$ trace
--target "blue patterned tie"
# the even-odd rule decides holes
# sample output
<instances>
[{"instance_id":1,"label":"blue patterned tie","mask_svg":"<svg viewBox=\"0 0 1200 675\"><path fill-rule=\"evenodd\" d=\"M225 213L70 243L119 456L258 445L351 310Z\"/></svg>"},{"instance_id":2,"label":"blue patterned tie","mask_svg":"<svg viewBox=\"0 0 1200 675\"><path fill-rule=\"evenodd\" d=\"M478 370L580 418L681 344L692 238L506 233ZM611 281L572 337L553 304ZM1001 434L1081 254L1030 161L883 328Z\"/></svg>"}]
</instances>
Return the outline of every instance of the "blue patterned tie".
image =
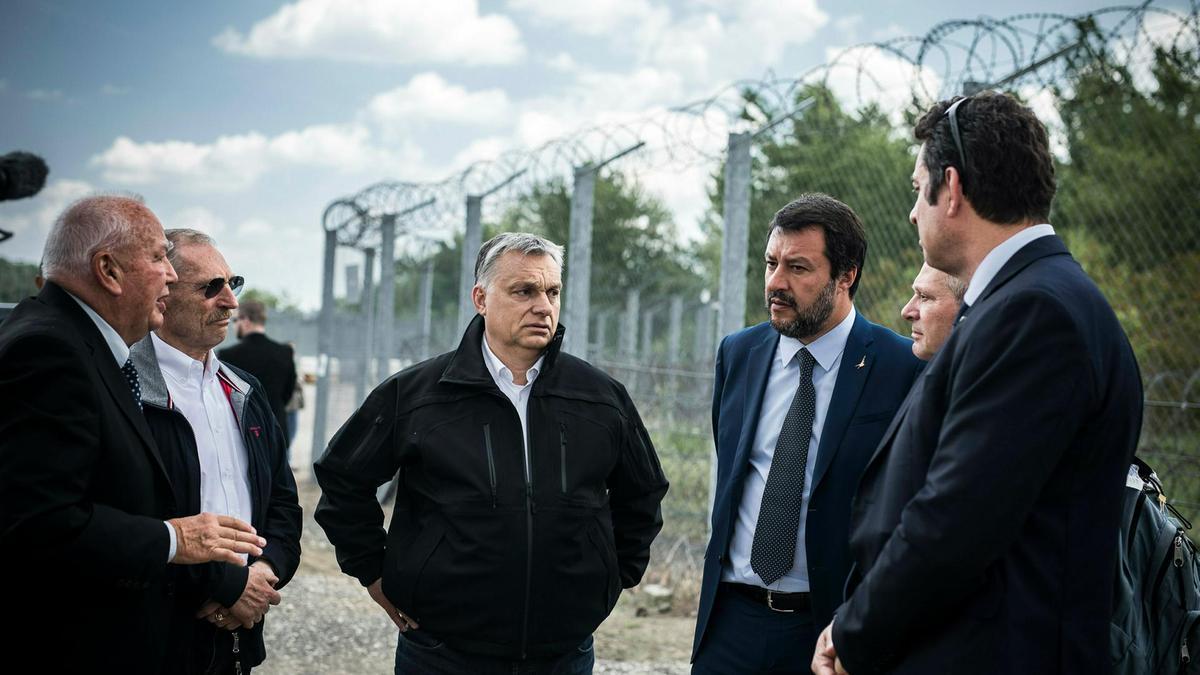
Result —
<instances>
[{"instance_id":1,"label":"blue patterned tie","mask_svg":"<svg viewBox=\"0 0 1200 675\"><path fill-rule=\"evenodd\" d=\"M142 411L142 403L138 372L131 359L128 359L125 363L121 370L126 379L139 411Z\"/></svg>"},{"instance_id":2,"label":"blue patterned tie","mask_svg":"<svg viewBox=\"0 0 1200 675\"><path fill-rule=\"evenodd\" d=\"M799 384L782 425L765 486L755 530L750 560L752 569L767 586L783 577L793 567L798 527L803 496L808 453L815 416L815 388L812 381L812 376L815 359L807 349L801 349L798 355L800 366Z\"/></svg>"}]
</instances>

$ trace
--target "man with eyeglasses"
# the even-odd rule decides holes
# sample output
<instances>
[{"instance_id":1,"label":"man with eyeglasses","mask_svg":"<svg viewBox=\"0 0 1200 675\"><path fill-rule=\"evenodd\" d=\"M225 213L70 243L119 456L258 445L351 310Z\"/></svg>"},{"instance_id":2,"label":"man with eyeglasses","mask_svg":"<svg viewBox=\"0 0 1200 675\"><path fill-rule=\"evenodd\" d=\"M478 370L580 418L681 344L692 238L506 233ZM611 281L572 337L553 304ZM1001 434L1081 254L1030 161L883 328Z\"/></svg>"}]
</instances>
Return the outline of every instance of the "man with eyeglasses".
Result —
<instances>
[{"instance_id":1,"label":"man with eyeglasses","mask_svg":"<svg viewBox=\"0 0 1200 675\"><path fill-rule=\"evenodd\" d=\"M286 413L286 405L294 393L297 380L293 349L288 345L271 340L265 333L267 318L267 308L261 301L247 300L241 304L236 316L236 334L240 341L237 345L220 350L218 354L225 363L232 364L252 374L260 381L272 411L284 433L284 438L289 439L294 431L290 429Z\"/></svg>"},{"instance_id":2,"label":"man with eyeglasses","mask_svg":"<svg viewBox=\"0 0 1200 675\"><path fill-rule=\"evenodd\" d=\"M278 590L291 579L299 563L302 519L294 479L286 459L286 443L256 378L218 359L212 349L224 340L244 279L233 275L211 238L195 230L177 229L165 231L173 247L169 257L178 275L168 296L162 326L131 348L132 359L142 374L141 391L146 420L158 445L175 490L177 508L185 514L203 510L231 515L253 524L266 542L260 555L233 563L216 563L188 570L177 577L166 673L246 673L265 659L261 622L270 606L282 601Z\"/></svg>"},{"instance_id":3,"label":"man with eyeglasses","mask_svg":"<svg viewBox=\"0 0 1200 675\"><path fill-rule=\"evenodd\" d=\"M922 143L912 179L916 200L910 215L929 266L970 281L954 328L905 401L863 474L853 506L850 547L857 566L847 586L848 598L819 640L812 667L819 675L893 673L1098 673L1111 671L1110 626L1122 491L1141 425L1142 391L1135 357L1114 311L1046 222L1055 190L1054 168L1046 131L1032 111L1008 95L986 92L934 105L916 124L915 136Z\"/></svg>"},{"instance_id":4,"label":"man with eyeglasses","mask_svg":"<svg viewBox=\"0 0 1200 675\"><path fill-rule=\"evenodd\" d=\"M138 197L96 194L73 203L57 218L46 241L42 265L46 281L37 296L22 301L0 327L0 549L0 574L6 581L7 618L0 639L6 672L84 673L88 672L161 673L169 623L172 578L182 567L217 560L238 562L241 554L261 555L264 542L246 521L193 508L180 518L173 489L179 485L169 475L140 408L140 376L129 357L130 346L161 325L169 290L177 279L160 222Z\"/></svg>"}]
</instances>

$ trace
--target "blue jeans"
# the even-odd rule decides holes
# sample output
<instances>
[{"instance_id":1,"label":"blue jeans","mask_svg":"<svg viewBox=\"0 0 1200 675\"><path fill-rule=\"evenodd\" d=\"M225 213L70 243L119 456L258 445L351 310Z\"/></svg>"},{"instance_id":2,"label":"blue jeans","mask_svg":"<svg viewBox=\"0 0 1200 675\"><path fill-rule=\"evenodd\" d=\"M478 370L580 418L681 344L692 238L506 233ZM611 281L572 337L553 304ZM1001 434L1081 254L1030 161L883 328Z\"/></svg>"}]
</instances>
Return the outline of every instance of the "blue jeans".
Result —
<instances>
[{"instance_id":1,"label":"blue jeans","mask_svg":"<svg viewBox=\"0 0 1200 675\"><path fill-rule=\"evenodd\" d=\"M394 673L400 675L592 675L595 659L593 637L589 636L575 649L561 656L542 659L512 660L470 654L453 649L423 630L402 632L398 641Z\"/></svg>"}]
</instances>

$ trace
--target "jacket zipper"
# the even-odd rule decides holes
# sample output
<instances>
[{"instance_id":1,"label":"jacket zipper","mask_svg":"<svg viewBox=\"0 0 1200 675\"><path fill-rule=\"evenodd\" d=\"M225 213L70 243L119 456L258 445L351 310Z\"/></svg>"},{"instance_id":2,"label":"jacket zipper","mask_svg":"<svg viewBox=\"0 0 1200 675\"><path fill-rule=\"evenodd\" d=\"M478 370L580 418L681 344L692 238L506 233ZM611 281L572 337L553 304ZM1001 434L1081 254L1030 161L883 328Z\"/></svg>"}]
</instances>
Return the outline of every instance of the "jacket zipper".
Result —
<instances>
[{"instance_id":1,"label":"jacket zipper","mask_svg":"<svg viewBox=\"0 0 1200 675\"><path fill-rule=\"evenodd\" d=\"M533 517L536 512L536 504L533 491L532 455L533 449L528 436L522 431L525 448L523 454L526 469L525 473L526 489L527 550L525 576L525 593L522 623L521 658L525 659L527 655L528 630L532 584L533 532L534 522Z\"/></svg>"},{"instance_id":2,"label":"jacket zipper","mask_svg":"<svg viewBox=\"0 0 1200 675\"><path fill-rule=\"evenodd\" d=\"M567 494L567 471L566 467L567 453L567 445L565 423L560 423L560 456L561 478L561 490L563 494Z\"/></svg>"},{"instance_id":3,"label":"jacket zipper","mask_svg":"<svg viewBox=\"0 0 1200 675\"><path fill-rule=\"evenodd\" d=\"M490 430L490 424L484 424L483 428L484 432L487 459L488 465L492 504L494 510L497 506L497 483L492 440Z\"/></svg>"},{"instance_id":4,"label":"jacket zipper","mask_svg":"<svg viewBox=\"0 0 1200 675\"><path fill-rule=\"evenodd\" d=\"M349 456L348 463L352 465L356 463L359 457L363 452L371 440L376 429L383 423L384 419L383 414L378 414L372 423L371 427L366 432Z\"/></svg>"}]
</instances>

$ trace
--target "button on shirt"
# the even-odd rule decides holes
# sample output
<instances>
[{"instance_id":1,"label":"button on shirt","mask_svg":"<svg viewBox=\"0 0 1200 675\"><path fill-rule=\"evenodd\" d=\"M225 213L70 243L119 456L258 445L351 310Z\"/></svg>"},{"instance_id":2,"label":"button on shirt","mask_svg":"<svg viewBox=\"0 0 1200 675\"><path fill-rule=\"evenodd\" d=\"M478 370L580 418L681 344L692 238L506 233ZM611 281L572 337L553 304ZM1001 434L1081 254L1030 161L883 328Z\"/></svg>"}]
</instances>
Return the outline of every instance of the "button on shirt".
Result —
<instances>
[{"instance_id":1,"label":"button on shirt","mask_svg":"<svg viewBox=\"0 0 1200 675\"><path fill-rule=\"evenodd\" d=\"M857 313L852 307L847 316L829 332L807 345L794 338L780 336L768 377L744 483L744 490L731 537L728 560L722 572L722 580L764 587L780 592L806 592L810 590L805 544L806 519L821 434L833 394L843 352ZM773 584L766 586L751 568L750 560L755 528L776 444L788 409L797 390L800 373L800 366L796 354L806 347L815 359L812 376L815 393L815 413L805 472L804 487L793 568Z\"/></svg>"},{"instance_id":2,"label":"button on shirt","mask_svg":"<svg viewBox=\"0 0 1200 675\"><path fill-rule=\"evenodd\" d=\"M532 385L539 373L544 360L544 355L539 357L526 374L527 383L523 385L515 384L511 370L491 351L485 336L481 341L484 363L500 391L509 399L516 410L521 424L524 455L525 477L528 482L530 475L528 437L527 408Z\"/></svg>"},{"instance_id":3,"label":"button on shirt","mask_svg":"<svg viewBox=\"0 0 1200 675\"><path fill-rule=\"evenodd\" d=\"M207 364L196 360L151 334L156 356L174 406L187 420L195 437L200 469L201 511L233 516L248 523L253 521L247 454L231 404L217 376L219 362L214 352L209 351Z\"/></svg>"}]
</instances>

